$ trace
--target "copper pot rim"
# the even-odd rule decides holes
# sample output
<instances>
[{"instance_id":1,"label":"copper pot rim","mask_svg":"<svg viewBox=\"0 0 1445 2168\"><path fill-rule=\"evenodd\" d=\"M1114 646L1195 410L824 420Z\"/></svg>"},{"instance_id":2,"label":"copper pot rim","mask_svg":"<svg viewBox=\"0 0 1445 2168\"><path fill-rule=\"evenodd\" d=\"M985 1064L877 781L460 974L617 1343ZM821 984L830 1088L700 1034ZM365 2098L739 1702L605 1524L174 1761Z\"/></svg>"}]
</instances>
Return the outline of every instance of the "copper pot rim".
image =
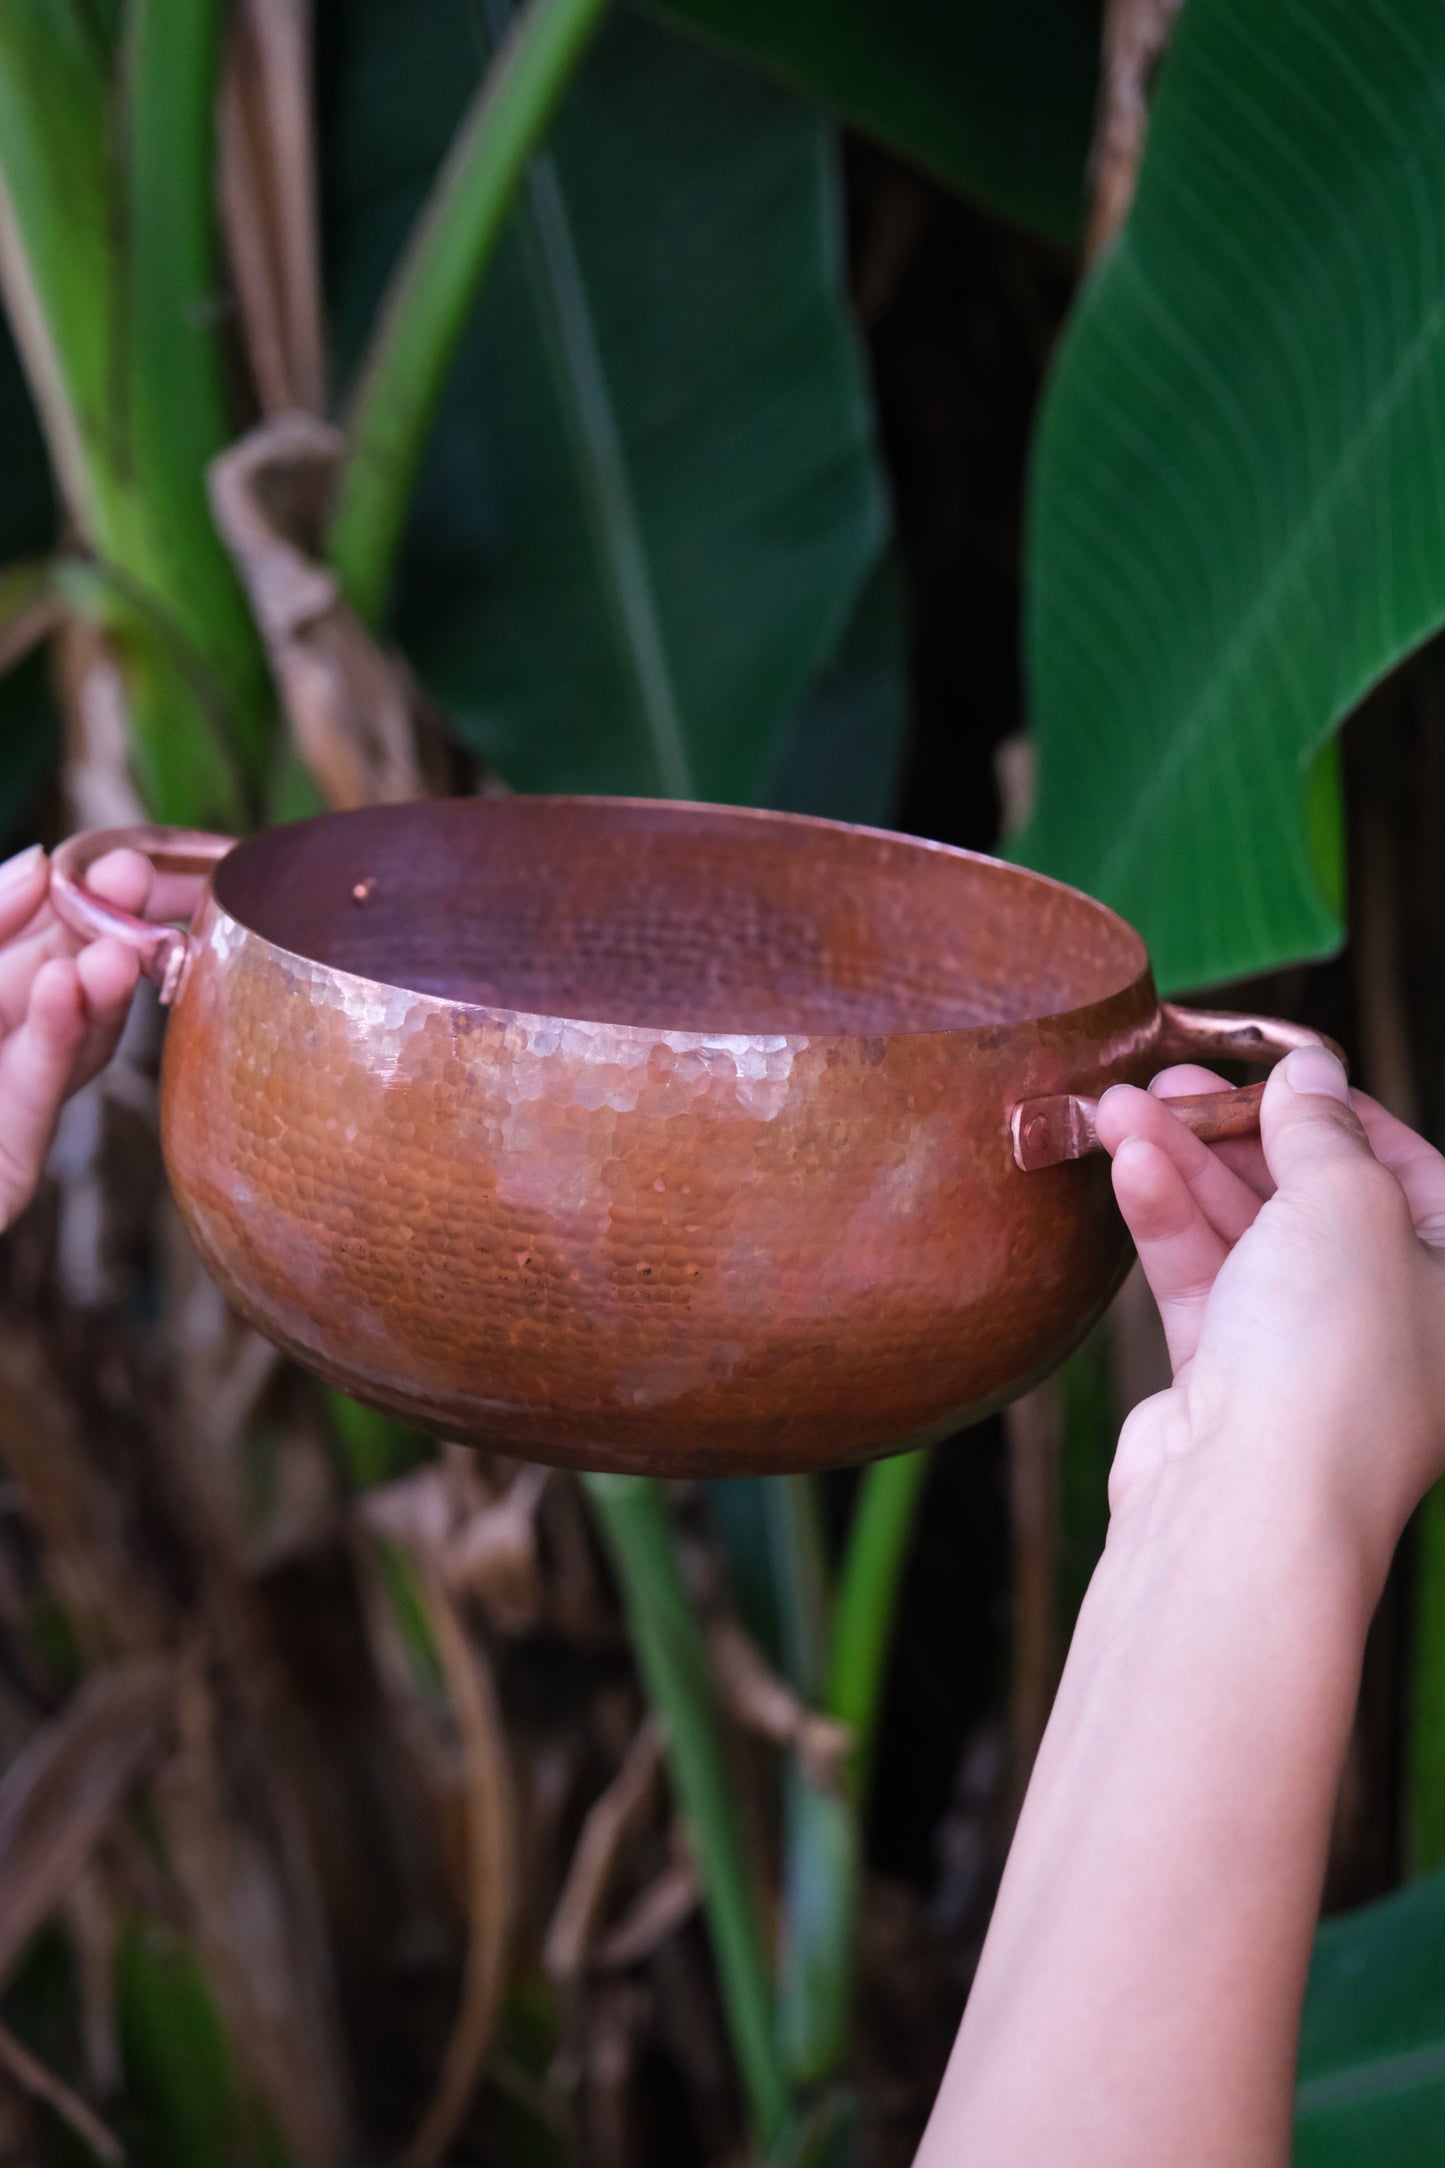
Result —
<instances>
[{"instance_id":1,"label":"copper pot rim","mask_svg":"<svg viewBox=\"0 0 1445 2168\"><path fill-rule=\"evenodd\" d=\"M789 1051L899 1041L997 1042L1001 1034L1063 1024L1087 1028L1095 1014L1116 1013L1118 1004L1137 994L1145 1007L1160 1008L1147 949L1136 928L1104 902L1068 883L992 855L887 828L799 813L713 802L583 793L527 793L510 800L460 797L411 800L394 804L328 811L243 836L213 868L208 885L214 910L281 962L308 972L324 972L370 1001L401 993L441 1014L462 1014L526 1031L564 1026L643 1046L662 1042L680 1051L729 1047ZM969 1024L866 1032L790 1032L675 1028L665 1023L620 1022L550 1011L528 1011L427 992L395 979L374 978L291 947L256 929L223 895L229 868L252 846L327 825L407 814L438 805L518 804L589 809L617 808L659 815L706 814L768 827L855 836L985 868L1024 886L1058 892L1081 904L1131 944L1139 961L1134 976L1082 1002Z\"/></svg>"}]
</instances>

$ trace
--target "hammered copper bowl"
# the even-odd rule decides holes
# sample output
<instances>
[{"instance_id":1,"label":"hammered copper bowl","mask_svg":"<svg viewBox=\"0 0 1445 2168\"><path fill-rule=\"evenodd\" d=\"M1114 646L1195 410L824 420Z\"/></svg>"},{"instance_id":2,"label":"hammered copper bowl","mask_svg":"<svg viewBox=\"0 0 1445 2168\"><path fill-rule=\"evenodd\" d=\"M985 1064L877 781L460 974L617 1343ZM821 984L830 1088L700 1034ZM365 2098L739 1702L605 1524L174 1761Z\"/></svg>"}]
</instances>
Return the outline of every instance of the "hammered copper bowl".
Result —
<instances>
[{"instance_id":1,"label":"hammered copper bowl","mask_svg":"<svg viewBox=\"0 0 1445 2168\"><path fill-rule=\"evenodd\" d=\"M1089 1154L1093 1094L1186 1054L1273 1057L1309 1034L1251 1019L1192 1018L1160 1005L1140 937L1100 903L1038 876L945 846L800 817L653 802L519 798L433 801L320 817L239 843L156 829L74 837L56 856L56 903L75 925L121 932L174 1001L162 1070L162 1138L172 1186L204 1260L238 1310L303 1364L358 1398L432 1431L571 1466L707 1475L795 1470L860 1459L946 1432L1014 1396L1065 1357L1109 1300L1130 1255L1103 1157ZM125 918L84 890L84 870L102 850L128 840L172 870L214 869L189 935ZM1193 1125L1210 1136L1247 1128L1258 1090L1194 1102Z\"/></svg>"}]
</instances>

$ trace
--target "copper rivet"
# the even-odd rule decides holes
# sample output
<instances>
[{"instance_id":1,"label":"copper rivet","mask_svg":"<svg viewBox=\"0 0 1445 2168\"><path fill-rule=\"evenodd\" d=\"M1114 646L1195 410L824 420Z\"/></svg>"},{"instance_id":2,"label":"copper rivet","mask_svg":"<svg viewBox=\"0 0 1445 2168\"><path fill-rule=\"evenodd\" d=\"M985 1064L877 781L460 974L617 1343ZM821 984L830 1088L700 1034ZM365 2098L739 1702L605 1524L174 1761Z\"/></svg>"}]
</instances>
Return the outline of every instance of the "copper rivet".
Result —
<instances>
[{"instance_id":1,"label":"copper rivet","mask_svg":"<svg viewBox=\"0 0 1445 2168\"><path fill-rule=\"evenodd\" d=\"M1047 1149L1050 1139L1050 1128L1048 1118L1043 1115L1036 1115L1027 1122L1024 1132L1024 1144L1029 1153L1039 1153Z\"/></svg>"},{"instance_id":2,"label":"copper rivet","mask_svg":"<svg viewBox=\"0 0 1445 2168\"><path fill-rule=\"evenodd\" d=\"M376 886L376 881L374 875L356 883L351 892L353 901L358 904L364 904L369 900Z\"/></svg>"}]
</instances>

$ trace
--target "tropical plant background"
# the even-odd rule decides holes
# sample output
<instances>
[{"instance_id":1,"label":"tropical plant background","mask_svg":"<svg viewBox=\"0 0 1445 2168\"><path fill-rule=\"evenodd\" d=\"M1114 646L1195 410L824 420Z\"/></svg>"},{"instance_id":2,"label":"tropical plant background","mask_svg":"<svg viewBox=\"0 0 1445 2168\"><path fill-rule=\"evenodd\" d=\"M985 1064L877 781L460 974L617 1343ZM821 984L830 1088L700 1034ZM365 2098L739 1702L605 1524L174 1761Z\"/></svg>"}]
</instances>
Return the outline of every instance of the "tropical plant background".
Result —
<instances>
[{"instance_id":1,"label":"tropical plant background","mask_svg":"<svg viewBox=\"0 0 1445 2168\"><path fill-rule=\"evenodd\" d=\"M1104 895L1143 928L1167 989L1218 987L1333 1030L1372 1090L1439 1139L1445 1128L1445 204L1445 20L1430 0L954 0L173 0L10 0L0 14L0 828L7 843L143 816L229 828L424 790L576 788L773 803L1006 850ZM1160 1362L1137 1286L1049 1386L948 1446L856 1476L688 1487L571 1479L421 1439L316 1388L230 1319L179 1236L154 1141L160 1019L142 1002L117 1065L68 1109L43 1195L0 1253L0 2160L252 2168L401 2159L548 2168L903 2168L950 2043L1071 1620L1102 1538L1112 1437ZM1302 2168L1435 2162L1445 2107L1445 1498L1423 1507L1373 1637L1305 2024L1296 2150Z\"/></svg>"}]
</instances>

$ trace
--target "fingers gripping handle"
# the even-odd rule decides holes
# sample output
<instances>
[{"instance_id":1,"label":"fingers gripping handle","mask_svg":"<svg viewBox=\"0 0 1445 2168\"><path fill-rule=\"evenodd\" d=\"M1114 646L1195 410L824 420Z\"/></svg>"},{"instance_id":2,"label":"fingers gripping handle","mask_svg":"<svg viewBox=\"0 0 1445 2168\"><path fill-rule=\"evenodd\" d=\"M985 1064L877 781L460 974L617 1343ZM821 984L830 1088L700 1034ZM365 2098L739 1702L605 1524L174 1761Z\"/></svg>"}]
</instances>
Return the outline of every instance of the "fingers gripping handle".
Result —
<instances>
[{"instance_id":1,"label":"fingers gripping handle","mask_svg":"<svg viewBox=\"0 0 1445 2168\"><path fill-rule=\"evenodd\" d=\"M1341 1049L1324 1035L1292 1023L1223 1012L1195 1011L1164 1003L1162 1035L1158 1051L1161 1062L1226 1059L1272 1065L1299 1046L1324 1045L1344 1059ZM1096 1122L1099 1101L1081 1095L1061 1094L1023 1100L1012 1110L1011 1125L1015 1161L1026 1172L1048 1167L1100 1150ZM1169 1110L1206 1144L1256 1134L1264 1084L1257 1085L1169 1099Z\"/></svg>"},{"instance_id":2,"label":"fingers gripping handle","mask_svg":"<svg viewBox=\"0 0 1445 2168\"><path fill-rule=\"evenodd\" d=\"M130 848L149 858L158 873L204 876L233 848L235 839L205 832L158 826L142 825L79 833L63 842L52 856L50 896L57 916L68 930L84 939L117 938L137 952L143 973L157 984L163 1004L171 1002L179 989L189 950L188 935L175 925L151 923L99 897L85 885L85 876L96 861L115 849Z\"/></svg>"},{"instance_id":3,"label":"fingers gripping handle","mask_svg":"<svg viewBox=\"0 0 1445 2168\"><path fill-rule=\"evenodd\" d=\"M1099 1100L1080 1095L1055 1095L1022 1101L1013 1110L1011 1121L1015 1161L1025 1171L1036 1171L1101 1150L1096 1125ZM1169 1110L1203 1141L1210 1143L1256 1134L1264 1086L1260 1083L1228 1091L1168 1098Z\"/></svg>"}]
</instances>

